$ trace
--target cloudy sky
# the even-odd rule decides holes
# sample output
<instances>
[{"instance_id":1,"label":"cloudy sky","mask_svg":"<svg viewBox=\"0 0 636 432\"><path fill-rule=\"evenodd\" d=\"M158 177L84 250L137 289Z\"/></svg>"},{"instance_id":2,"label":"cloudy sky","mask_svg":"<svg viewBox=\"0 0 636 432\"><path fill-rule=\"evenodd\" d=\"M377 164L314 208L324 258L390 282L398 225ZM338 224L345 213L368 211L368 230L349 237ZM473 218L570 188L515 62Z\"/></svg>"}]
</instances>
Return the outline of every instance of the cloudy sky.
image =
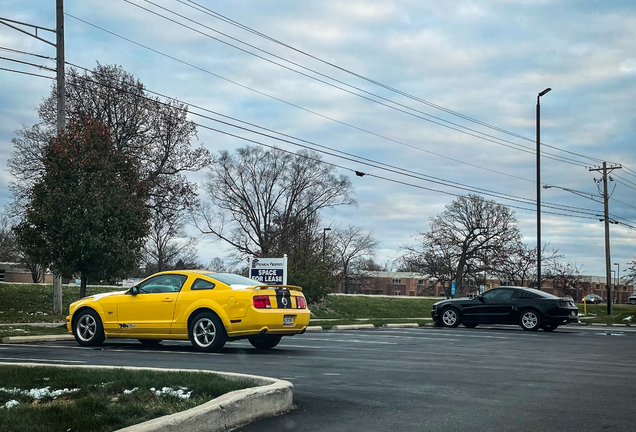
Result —
<instances>
[{"instance_id":1,"label":"cloudy sky","mask_svg":"<svg viewBox=\"0 0 636 432\"><path fill-rule=\"evenodd\" d=\"M65 0L66 61L88 69L100 64L118 64L143 82L148 89L202 108L331 148L322 160L339 166L338 172L351 177L359 206L326 211L323 216L331 226L357 225L373 232L381 243L377 261L383 263L395 259L403 247L458 195L474 192L514 207L526 244L536 246L535 116L537 94L549 86L553 90L541 98L542 183L598 195L596 169L605 161L623 168L612 172L610 217L623 224L611 224L612 263L625 264L636 257L636 223L636 7L633 1L485 0L478 1L266 0L237 1L183 0ZM542 191L542 238L587 274L604 275L604 230L601 204L553 187ZM54 84L51 80L0 69L0 208L10 202L6 165L16 128L38 122L36 108ZM55 57L55 48L0 24L0 67L53 77L53 73L7 59L55 67L54 62L8 49ZM0 17L55 29L55 0L3 0ZM199 143L213 152L245 146L246 141L199 127ZM293 151L300 147L267 139L193 116L197 123ZM202 239L199 256L204 263L225 253L222 244ZM349 160L334 156L339 151L355 155ZM54 42L54 36L41 29L37 34ZM369 174L356 177L355 170Z\"/></svg>"}]
</instances>

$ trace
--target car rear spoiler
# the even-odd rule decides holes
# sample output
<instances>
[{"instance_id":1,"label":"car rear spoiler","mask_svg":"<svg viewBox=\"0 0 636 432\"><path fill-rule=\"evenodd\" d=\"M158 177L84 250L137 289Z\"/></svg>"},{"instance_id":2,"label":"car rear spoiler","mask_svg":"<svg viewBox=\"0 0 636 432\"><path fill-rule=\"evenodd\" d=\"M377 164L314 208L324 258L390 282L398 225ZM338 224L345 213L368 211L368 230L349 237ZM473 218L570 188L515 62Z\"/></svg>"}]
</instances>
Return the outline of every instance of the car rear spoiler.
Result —
<instances>
[{"instance_id":1,"label":"car rear spoiler","mask_svg":"<svg viewBox=\"0 0 636 432\"><path fill-rule=\"evenodd\" d=\"M270 289L274 288L275 289L282 289L293 290L297 291L302 292L302 288L298 286L288 285L258 285L260 286L256 286L253 288L260 289Z\"/></svg>"}]
</instances>

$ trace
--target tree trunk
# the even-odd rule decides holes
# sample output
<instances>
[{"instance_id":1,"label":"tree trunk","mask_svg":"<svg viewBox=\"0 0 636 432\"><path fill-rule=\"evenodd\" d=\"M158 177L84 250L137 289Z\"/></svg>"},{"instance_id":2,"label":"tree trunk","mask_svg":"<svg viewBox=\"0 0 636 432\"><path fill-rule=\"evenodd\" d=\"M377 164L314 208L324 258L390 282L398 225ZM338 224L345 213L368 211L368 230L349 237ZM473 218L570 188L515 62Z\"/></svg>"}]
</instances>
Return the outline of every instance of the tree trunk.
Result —
<instances>
[{"instance_id":1,"label":"tree trunk","mask_svg":"<svg viewBox=\"0 0 636 432\"><path fill-rule=\"evenodd\" d=\"M87 277L83 272L81 275L80 294L80 298L82 298L86 297Z\"/></svg>"},{"instance_id":2,"label":"tree trunk","mask_svg":"<svg viewBox=\"0 0 636 432\"><path fill-rule=\"evenodd\" d=\"M62 277L59 275L54 275L53 278L53 315L62 315Z\"/></svg>"}]
</instances>

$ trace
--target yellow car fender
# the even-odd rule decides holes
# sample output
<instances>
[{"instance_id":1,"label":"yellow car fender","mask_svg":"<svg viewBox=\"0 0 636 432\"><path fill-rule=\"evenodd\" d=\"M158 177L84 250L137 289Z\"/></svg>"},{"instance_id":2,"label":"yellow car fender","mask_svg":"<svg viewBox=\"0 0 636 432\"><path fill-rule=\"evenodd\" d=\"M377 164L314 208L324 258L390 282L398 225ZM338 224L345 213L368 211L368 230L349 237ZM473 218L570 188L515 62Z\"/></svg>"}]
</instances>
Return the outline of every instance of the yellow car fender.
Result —
<instances>
[{"instance_id":1,"label":"yellow car fender","mask_svg":"<svg viewBox=\"0 0 636 432\"><path fill-rule=\"evenodd\" d=\"M196 300L186 306L181 305L178 311L175 311L175 317L172 329L172 333L187 334L189 325L188 324L189 320L199 313L198 311L202 309L208 309L215 313L221 320L226 330L228 330L231 325L230 319L222 306L218 302L205 298Z\"/></svg>"}]
</instances>

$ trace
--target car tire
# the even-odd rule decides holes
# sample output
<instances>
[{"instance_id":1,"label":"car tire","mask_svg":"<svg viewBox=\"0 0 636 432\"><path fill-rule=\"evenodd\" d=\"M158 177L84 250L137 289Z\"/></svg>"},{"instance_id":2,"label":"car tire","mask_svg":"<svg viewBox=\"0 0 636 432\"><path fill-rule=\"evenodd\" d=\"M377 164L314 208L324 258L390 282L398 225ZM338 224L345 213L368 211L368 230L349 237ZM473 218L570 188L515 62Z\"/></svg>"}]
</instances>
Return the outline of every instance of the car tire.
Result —
<instances>
[{"instance_id":1,"label":"car tire","mask_svg":"<svg viewBox=\"0 0 636 432\"><path fill-rule=\"evenodd\" d=\"M98 346L102 344L105 338L102 321L97 312L91 309L85 309L80 311L77 317L74 321L73 328L73 335L78 343L83 346Z\"/></svg>"},{"instance_id":2,"label":"car tire","mask_svg":"<svg viewBox=\"0 0 636 432\"><path fill-rule=\"evenodd\" d=\"M157 347L162 341L163 340L155 339L138 339L138 340L143 346L148 347Z\"/></svg>"},{"instance_id":3,"label":"car tire","mask_svg":"<svg viewBox=\"0 0 636 432\"><path fill-rule=\"evenodd\" d=\"M538 312L532 309L529 309L522 312L519 318L519 324L524 330L531 331L537 331L541 326L541 318Z\"/></svg>"},{"instance_id":4,"label":"car tire","mask_svg":"<svg viewBox=\"0 0 636 432\"><path fill-rule=\"evenodd\" d=\"M543 324L541 327L544 331L549 332L553 331L560 326L558 325L560 324Z\"/></svg>"},{"instance_id":5,"label":"car tire","mask_svg":"<svg viewBox=\"0 0 636 432\"><path fill-rule=\"evenodd\" d=\"M208 352L217 352L221 350L227 341L227 333L219 317L210 312L204 312L197 315L192 321L189 330L189 337L193 346L197 351Z\"/></svg>"},{"instance_id":6,"label":"car tire","mask_svg":"<svg viewBox=\"0 0 636 432\"><path fill-rule=\"evenodd\" d=\"M257 349L262 350L266 350L271 349L278 345L281 340L282 336L278 335L261 335L259 336L251 337L248 339L251 345Z\"/></svg>"},{"instance_id":7,"label":"car tire","mask_svg":"<svg viewBox=\"0 0 636 432\"><path fill-rule=\"evenodd\" d=\"M442 311L441 316L441 322L443 326L453 328L458 326L461 322L460 318L459 311L453 307L448 307Z\"/></svg>"},{"instance_id":8,"label":"car tire","mask_svg":"<svg viewBox=\"0 0 636 432\"><path fill-rule=\"evenodd\" d=\"M469 324L463 323L464 327L471 328L476 328L478 324Z\"/></svg>"}]
</instances>

